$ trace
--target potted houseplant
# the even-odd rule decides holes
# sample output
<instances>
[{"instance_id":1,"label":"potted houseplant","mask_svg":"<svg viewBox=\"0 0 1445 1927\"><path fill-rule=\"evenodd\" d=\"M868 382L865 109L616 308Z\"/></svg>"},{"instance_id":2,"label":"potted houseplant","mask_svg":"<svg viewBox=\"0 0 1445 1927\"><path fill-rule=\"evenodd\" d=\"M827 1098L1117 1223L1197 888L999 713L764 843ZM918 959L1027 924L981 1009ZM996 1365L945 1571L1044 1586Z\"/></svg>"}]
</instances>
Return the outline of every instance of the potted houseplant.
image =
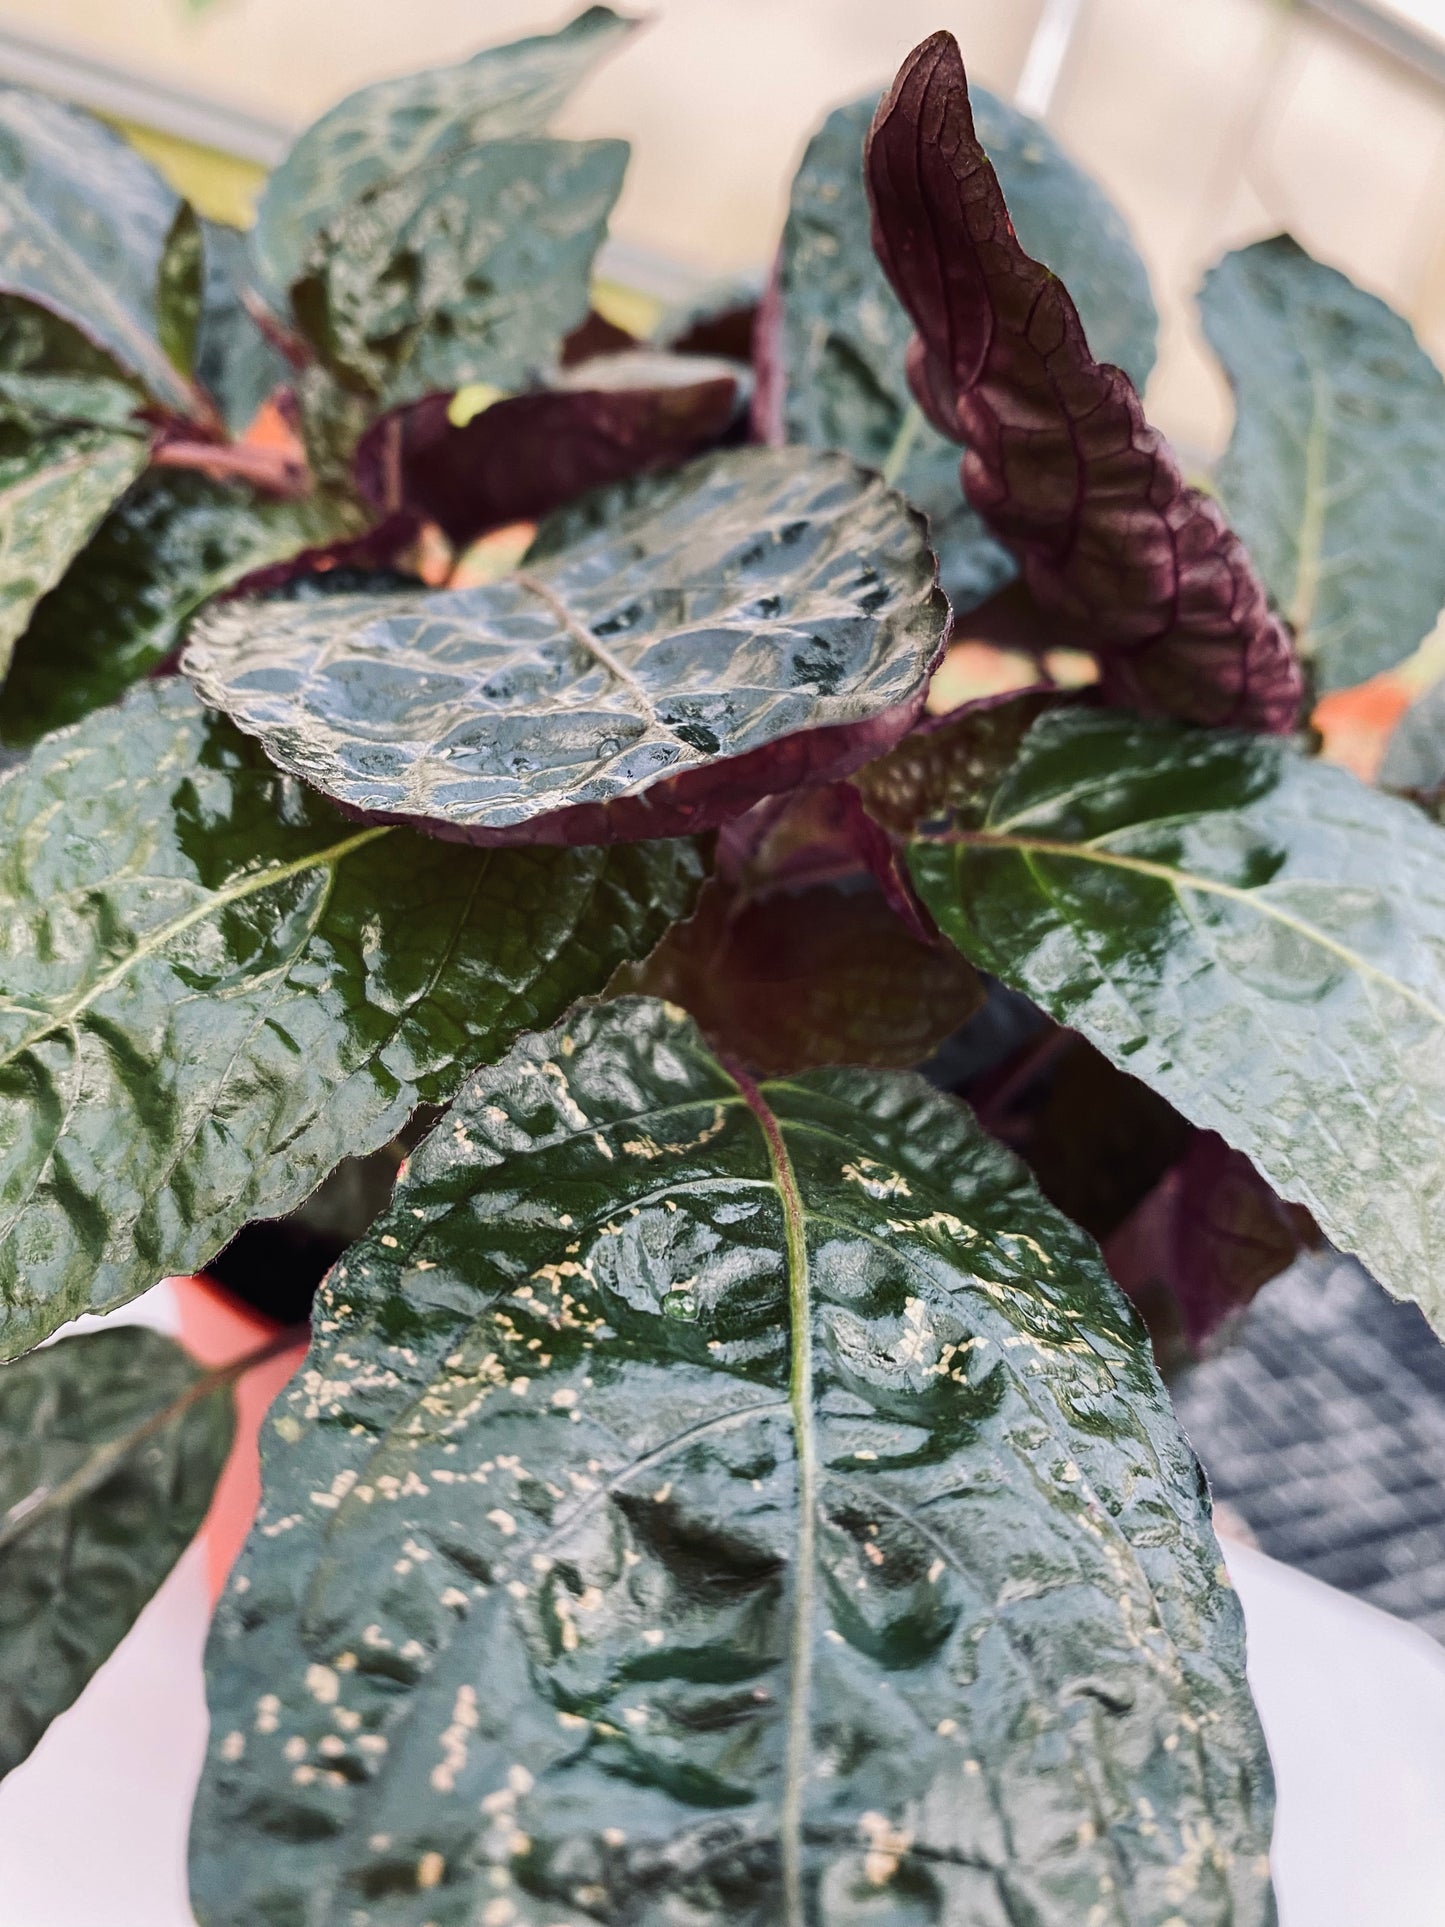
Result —
<instances>
[{"instance_id":1,"label":"potted houseplant","mask_svg":"<svg viewBox=\"0 0 1445 1927\"><path fill-rule=\"evenodd\" d=\"M918 47L886 95L832 115L802 162L774 275L758 309L668 319L645 347L588 309L589 274L627 158L621 142L552 139L551 112L631 24L598 6L558 31L365 91L317 122L268 182L248 238L201 223L114 135L64 107L5 93L0 628L5 651L0 1086L0 1770L14 1766L105 1657L196 1526L225 1451L233 1367L203 1375L156 1335L116 1329L40 1342L299 1207L343 1163L422 1139L318 1296L309 1358L265 1424L263 1506L211 1636L212 1747L194 1822L194 1906L207 1924L1094 1922L1171 1927L1269 1921L1270 1776L1199 1470L1175 1423L1132 1292L1172 1368L1306 1242L1324 1235L1441 1320L1445 880L1438 714L1424 704L1376 789L1320 759L1308 701L1398 663L1445 600L1445 386L1400 319L1282 237L1229 256L1205 285L1205 322L1237 392L1236 436L1210 483L1190 481L1139 403L1155 335L1147 282L1118 217L1037 126L969 89L949 35ZM1020 687L930 714L934 670L964 640L1011 651Z\"/></svg>"}]
</instances>

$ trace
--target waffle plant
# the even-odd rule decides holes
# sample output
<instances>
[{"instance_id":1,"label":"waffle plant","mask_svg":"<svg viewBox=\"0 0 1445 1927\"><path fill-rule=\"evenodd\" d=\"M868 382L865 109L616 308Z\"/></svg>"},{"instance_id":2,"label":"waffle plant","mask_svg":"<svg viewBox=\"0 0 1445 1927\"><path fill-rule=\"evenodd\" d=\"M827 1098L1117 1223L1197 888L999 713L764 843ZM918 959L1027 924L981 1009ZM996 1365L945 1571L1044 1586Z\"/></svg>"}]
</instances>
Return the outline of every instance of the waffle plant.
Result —
<instances>
[{"instance_id":1,"label":"waffle plant","mask_svg":"<svg viewBox=\"0 0 1445 1927\"><path fill-rule=\"evenodd\" d=\"M309 1354L262 1425L263 1503L210 1635L211 1743L193 1822L193 1906L205 1927L1231 1927L1270 1922L1271 1776L1203 1479L1164 1388L1306 1243L1327 1240L1445 1324L1445 706L1425 695L1371 785L1327 755L1316 705L1413 658L1445 599L1445 385L1402 319L1284 235L1233 252L1204 281L1202 323L1235 394L1233 439L1206 478L1145 417L1157 317L1125 224L1043 128L969 86L952 37L926 40L884 94L837 110L806 148L769 281L625 325L597 263L628 149L547 131L564 100L634 24L595 6L559 30L353 94L306 131L265 185L247 235L204 221L110 128L48 98L0 91L0 898L0 1773L17 1767L122 1636L201 1521L232 1437L231 1391L255 1355L203 1373L169 1338L107 1314L380 1167L386 1195L351 1213L313 1310Z\"/></svg>"}]
</instances>

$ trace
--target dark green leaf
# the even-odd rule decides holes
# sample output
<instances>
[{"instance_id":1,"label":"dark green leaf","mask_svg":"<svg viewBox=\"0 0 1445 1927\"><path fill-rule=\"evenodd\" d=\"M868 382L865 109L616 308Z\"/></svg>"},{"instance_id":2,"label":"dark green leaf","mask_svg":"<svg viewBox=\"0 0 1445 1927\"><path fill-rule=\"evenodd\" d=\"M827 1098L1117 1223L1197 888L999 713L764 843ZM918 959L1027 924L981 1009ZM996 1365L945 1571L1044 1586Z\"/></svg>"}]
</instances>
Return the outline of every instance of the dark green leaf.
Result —
<instances>
[{"instance_id":1,"label":"dark green leaf","mask_svg":"<svg viewBox=\"0 0 1445 1927\"><path fill-rule=\"evenodd\" d=\"M304 607L228 603L195 627L183 664L206 699L260 739L271 757L351 810L476 842L597 841L708 828L766 795L838 775L891 745L917 715L947 617L920 518L878 480L836 453L756 447L712 456L674 474L604 490L548 524L522 571L486 587L395 596L355 596Z\"/></svg>"},{"instance_id":2,"label":"dark green leaf","mask_svg":"<svg viewBox=\"0 0 1445 1927\"><path fill-rule=\"evenodd\" d=\"M419 1100L445 1100L468 1069L504 1050L519 1029L551 1021L578 996L600 990L623 959L644 954L691 901L699 863L690 844L560 852L469 852L393 830L359 828L273 770L253 744L201 708L183 681L146 683L121 704L45 741L0 783L0 1356L26 1348L73 1314L119 1304L164 1274L196 1269L247 1219L293 1208L345 1154L365 1154L391 1139Z\"/></svg>"},{"instance_id":3,"label":"dark green leaf","mask_svg":"<svg viewBox=\"0 0 1445 1927\"><path fill-rule=\"evenodd\" d=\"M962 498L958 448L912 412L904 361L912 327L874 256L862 166L863 141L880 97L875 94L832 113L809 145L794 185L779 263L783 400L781 428L787 439L844 449L869 465L882 467L905 433L912 441L896 473L897 486L929 515L945 588L959 610L973 607L1014 574L1014 564ZM1141 389L1153 362L1157 321L1145 271L1122 220L1099 188L1064 155L1045 128L983 90L975 92L978 133L997 170L1023 245L1070 286L1099 359L1120 363Z\"/></svg>"},{"instance_id":4,"label":"dark green leaf","mask_svg":"<svg viewBox=\"0 0 1445 1927\"><path fill-rule=\"evenodd\" d=\"M1432 628L1445 596L1445 382L1401 316L1281 235L1228 255L1206 278L1199 298L1205 331L1229 378L1236 401L1236 429L1215 478L1232 520L1247 544L1323 691L1359 683L1401 661Z\"/></svg>"},{"instance_id":5,"label":"dark green leaf","mask_svg":"<svg viewBox=\"0 0 1445 1927\"><path fill-rule=\"evenodd\" d=\"M975 131L964 64L953 36L939 31L913 51L882 104L867 137L865 164L878 258L917 329L907 353L907 373L918 405L937 430L966 447L960 477L971 506L1016 559L1030 599L1062 642L1094 652L1107 697L1149 715L1286 734L1294 728L1304 691L1299 663L1242 543L1213 499L1187 484L1174 452L1146 419L1140 397L1123 369L1097 360L1069 292L1052 269L1026 255L1015 234L999 181Z\"/></svg>"},{"instance_id":6,"label":"dark green leaf","mask_svg":"<svg viewBox=\"0 0 1445 1927\"><path fill-rule=\"evenodd\" d=\"M8 411L38 423L118 428L139 427L134 418L144 399L141 389L122 376L112 359L63 319L18 297L0 294L0 398Z\"/></svg>"},{"instance_id":7,"label":"dark green leaf","mask_svg":"<svg viewBox=\"0 0 1445 1927\"><path fill-rule=\"evenodd\" d=\"M475 380L506 390L518 389L557 362L564 339L588 313L592 263L623 180L628 154L626 142L519 139L491 142L418 169L370 195L327 226L318 237L292 295L297 323L336 374L393 407Z\"/></svg>"},{"instance_id":8,"label":"dark green leaf","mask_svg":"<svg viewBox=\"0 0 1445 1927\"><path fill-rule=\"evenodd\" d=\"M453 156L481 142L539 133L595 64L615 48L636 24L604 6L590 6L556 34L536 36L481 52L468 62L387 79L346 97L304 133L269 178L260 199L251 245L261 285L279 305L304 271L313 242L325 227L367 194L417 168Z\"/></svg>"},{"instance_id":9,"label":"dark green leaf","mask_svg":"<svg viewBox=\"0 0 1445 1927\"><path fill-rule=\"evenodd\" d=\"M989 1921L1080 1927L1099 1906L1110 1927L1261 1927L1275 1918L1268 1888L1269 1766L1244 1684L1239 1607L1221 1581L1199 1473L1169 1411L1142 1334L1083 1235L1056 1215L958 1104L903 1073L819 1072L758 1090L728 1076L677 1012L638 1002L589 1011L476 1080L413 1161L390 1215L333 1275L308 1365L268 1427L264 1511L210 1645L213 1749L195 1820L194 1892L205 1927L277 1922L635 1923L635 1927Z\"/></svg>"},{"instance_id":10,"label":"dark green leaf","mask_svg":"<svg viewBox=\"0 0 1445 1927\"><path fill-rule=\"evenodd\" d=\"M1445 1284L1437 1259L1445 1233L1445 835L1412 808L1280 743L1228 733L1184 732L1105 711L1062 710L1036 722L1014 767L988 798L966 795L964 826L916 841L909 861L920 892L942 928L976 964L1001 976L1250 1159L1281 1196L1304 1205L1337 1247L1357 1253L1381 1281L1445 1329Z\"/></svg>"},{"instance_id":11,"label":"dark green leaf","mask_svg":"<svg viewBox=\"0 0 1445 1927\"><path fill-rule=\"evenodd\" d=\"M41 598L56 585L111 508L147 464L148 443L132 434L100 427L60 427L0 410L0 678L7 670L13 649Z\"/></svg>"},{"instance_id":12,"label":"dark green leaf","mask_svg":"<svg viewBox=\"0 0 1445 1927\"><path fill-rule=\"evenodd\" d=\"M158 339L165 354L187 378L194 373L199 329L204 298L206 269L202 226L190 203L182 201L176 210L159 266L156 298Z\"/></svg>"},{"instance_id":13,"label":"dark green leaf","mask_svg":"<svg viewBox=\"0 0 1445 1927\"><path fill-rule=\"evenodd\" d=\"M205 263L204 297L196 348L196 376L217 405L231 434L240 436L247 428L264 402L279 388L295 381L294 373L283 355L267 338L246 307L243 297L247 273L247 236L239 230L219 223L202 222Z\"/></svg>"},{"instance_id":14,"label":"dark green leaf","mask_svg":"<svg viewBox=\"0 0 1445 1927\"><path fill-rule=\"evenodd\" d=\"M155 469L144 475L104 521L55 589L39 603L19 644L0 701L0 738L21 746L108 703L174 652L198 608L251 571L322 541L329 530L323 509L313 502L268 501L244 489L183 471Z\"/></svg>"},{"instance_id":15,"label":"dark green leaf","mask_svg":"<svg viewBox=\"0 0 1445 1927\"><path fill-rule=\"evenodd\" d=\"M25 89L0 87L0 290L24 297L64 318L143 383L155 401L186 415L194 411L196 396L159 344L156 302L158 272L179 199L152 167L116 133L87 114Z\"/></svg>"},{"instance_id":16,"label":"dark green leaf","mask_svg":"<svg viewBox=\"0 0 1445 1927\"><path fill-rule=\"evenodd\" d=\"M51 1721L70 1706L152 1596L203 1520L230 1444L233 1416L228 1390L203 1377L179 1346L149 1330L133 1327L66 1338L0 1370L0 1778L27 1756Z\"/></svg>"}]
</instances>

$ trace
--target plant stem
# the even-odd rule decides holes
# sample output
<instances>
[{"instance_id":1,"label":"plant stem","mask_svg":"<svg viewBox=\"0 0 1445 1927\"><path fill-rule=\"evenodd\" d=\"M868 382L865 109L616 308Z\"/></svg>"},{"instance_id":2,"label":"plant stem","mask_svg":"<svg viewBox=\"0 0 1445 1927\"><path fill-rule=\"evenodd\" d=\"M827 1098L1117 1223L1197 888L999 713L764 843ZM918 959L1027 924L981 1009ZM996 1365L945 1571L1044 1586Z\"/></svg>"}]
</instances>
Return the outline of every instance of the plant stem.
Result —
<instances>
[{"instance_id":1,"label":"plant stem","mask_svg":"<svg viewBox=\"0 0 1445 1927\"><path fill-rule=\"evenodd\" d=\"M881 471L883 481L890 486L894 486L906 463L924 423L922 411L916 402L911 402L902 419Z\"/></svg>"}]
</instances>

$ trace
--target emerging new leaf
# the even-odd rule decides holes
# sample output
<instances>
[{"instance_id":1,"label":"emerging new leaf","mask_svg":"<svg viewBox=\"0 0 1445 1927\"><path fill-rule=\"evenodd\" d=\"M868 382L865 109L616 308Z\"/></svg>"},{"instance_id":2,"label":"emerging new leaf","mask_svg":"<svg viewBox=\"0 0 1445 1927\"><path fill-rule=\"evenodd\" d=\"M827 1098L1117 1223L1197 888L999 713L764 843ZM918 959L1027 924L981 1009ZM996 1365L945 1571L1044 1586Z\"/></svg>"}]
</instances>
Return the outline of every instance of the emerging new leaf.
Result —
<instances>
[{"instance_id":1,"label":"emerging new leaf","mask_svg":"<svg viewBox=\"0 0 1445 1927\"><path fill-rule=\"evenodd\" d=\"M928 514L944 587L957 612L973 608L1013 573L1013 563L960 494L956 448L911 409L905 362L912 326L873 254L863 163L864 138L879 101L876 94L833 112L811 141L794 182L777 268L776 333L761 349L777 361L775 438L844 449L869 466L884 467L908 499ZM1094 183L1061 152L1046 128L981 89L974 101L979 137L1000 178L1025 248L1052 268L1074 292L1091 340L1105 359L1120 363L1141 389L1154 359L1156 317L1144 268L1120 217Z\"/></svg>"},{"instance_id":2,"label":"emerging new leaf","mask_svg":"<svg viewBox=\"0 0 1445 1927\"><path fill-rule=\"evenodd\" d=\"M738 413L738 370L728 363L674 355L629 351L597 357L567 368L547 388L498 400L458 428L451 423L449 395L436 395L377 424L358 450L358 479L368 498L378 507L414 507L439 525L459 547L489 528L516 521L538 521L591 489L685 463L721 439Z\"/></svg>"},{"instance_id":3,"label":"emerging new leaf","mask_svg":"<svg viewBox=\"0 0 1445 1927\"><path fill-rule=\"evenodd\" d=\"M916 885L940 926L976 964L1004 978L1252 1161L1280 1195L1304 1205L1337 1247L1354 1252L1397 1295L1414 1299L1445 1332L1445 1286L1436 1257L1445 1240L1445 837L1414 809L1278 742L1239 734L1181 731L1108 712L1073 709L1045 715L1031 729L1017 762L990 795L964 794L958 826L920 835L909 857Z\"/></svg>"},{"instance_id":4,"label":"emerging new leaf","mask_svg":"<svg viewBox=\"0 0 1445 1927\"><path fill-rule=\"evenodd\" d=\"M196 412L197 394L161 348L157 302L159 271L179 199L134 148L92 116L26 89L0 87L0 133L8 160L0 180L0 291L24 297L64 319L141 381L156 402L184 416Z\"/></svg>"},{"instance_id":5,"label":"emerging new leaf","mask_svg":"<svg viewBox=\"0 0 1445 1927\"><path fill-rule=\"evenodd\" d=\"M808 450L750 448L711 456L677 473L602 492L547 525L521 572L477 589L334 599L311 606L228 604L196 625L183 664L205 698L259 738L274 761L313 784L349 812L475 843L599 841L710 828L766 795L841 775L894 743L919 713L947 617L921 521L894 492L842 456Z\"/></svg>"},{"instance_id":6,"label":"emerging new leaf","mask_svg":"<svg viewBox=\"0 0 1445 1927\"><path fill-rule=\"evenodd\" d=\"M756 1927L792 1922L1004 1920L1079 1927L1098 1906L1120 1927L1262 1927L1274 1917L1268 1882L1269 1768L1244 1682L1238 1603L1221 1581L1200 1478L1151 1365L1144 1337L1083 1235L1054 1212L960 1106L904 1073L825 1071L762 1087L728 1074L679 1015L641 1001L589 1010L474 1081L414 1159L390 1214L332 1275L310 1361L267 1430L264 1512L209 1648L213 1748L194 1823L193 1888L205 1927L369 1916L374 1927L439 1921L618 1922Z\"/></svg>"},{"instance_id":7,"label":"emerging new leaf","mask_svg":"<svg viewBox=\"0 0 1445 1927\"><path fill-rule=\"evenodd\" d=\"M159 264L156 295L157 333L160 344L169 361L188 378L194 369L206 281L205 246L202 225L190 203L182 201L177 208Z\"/></svg>"},{"instance_id":8,"label":"emerging new leaf","mask_svg":"<svg viewBox=\"0 0 1445 1927\"><path fill-rule=\"evenodd\" d=\"M359 828L276 772L246 738L203 710L181 680L145 683L120 705L46 739L0 782L0 1357L26 1349L76 1313L118 1305L166 1274L196 1269L248 1219L292 1209L343 1156L369 1153L393 1137L419 1101L445 1101L469 1069L502 1051L519 1030L555 1019L577 996L600 991L621 960L645 954L693 898L699 859L687 843L613 850L467 852L387 828Z\"/></svg>"},{"instance_id":9,"label":"emerging new leaf","mask_svg":"<svg viewBox=\"0 0 1445 1927\"><path fill-rule=\"evenodd\" d=\"M69 1707L157 1589L203 1520L231 1441L232 1415L229 1391L205 1378L175 1343L145 1328L134 1327L65 1338L0 1371L0 1778L27 1756L52 1720Z\"/></svg>"},{"instance_id":10,"label":"emerging new leaf","mask_svg":"<svg viewBox=\"0 0 1445 1927\"><path fill-rule=\"evenodd\" d=\"M469 382L484 382L505 391L523 388L557 362L564 339L587 314L592 264L622 182L629 152L626 142L520 139L491 142L416 170L349 209L318 235L292 297L297 322L338 377L393 407Z\"/></svg>"},{"instance_id":11,"label":"emerging new leaf","mask_svg":"<svg viewBox=\"0 0 1445 1927\"><path fill-rule=\"evenodd\" d=\"M196 377L214 402L231 434L239 436L249 427L263 403L295 377L289 363L260 327L246 306L247 264L247 235L221 223L202 222L205 266L204 294L196 348Z\"/></svg>"},{"instance_id":12,"label":"emerging new leaf","mask_svg":"<svg viewBox=\"0 0 1445 1927\"><path fill-rule=\"evenodd\" d=\"M306 130L268 179L260 199L252 239L253 258L262 288L282 312L291 286L302 277L313 242L330 223L368 195L420 167L451 158L480 143L539 133L596 62L618 46L636 23L601 5L589 7L558 32L484 50L468 62L389 79L352 93Z\"/></svg>"},{"instance_id":13,"label":"emerging new leaf","mask_svg":"<svg viewBox=\"0 0 1445 1927\"><path fill-rule=\"evenodd\" d=\"M917 400L938 431L967 445L962 472L967 499L1016 558L1032 597L1059 628L1056 641L1098 653L1107 695L1146 713L1279 732L1293 728L1302 691L1298 663L1241 543L1212 499L1185 485L1171 449L1148 424L1129 376L1094 359L1064 284L1024 252L1014 234L996 176L975 134L963 66L953 36L940 32L912 53L878 113L868 141L866 165L878 257L918 331L909 353L909 375Z\"/></svg>"},{"instance_id":14,"label":"emerging new leaf","mask_svg":"<svg viewBox=\"0 0 1445 1927\"><path fill-rule=\"evenodd\" d=\"M1216 478L1229 516L1247 542L1322 691L1359 683L1404 659L1433 626L1445 596L1445 383L1404 319L1282 234L1229 255L1207 276L1199 299L1205 330L1229 377L1236 401L1235 431Z\"/></svg>"}]
</instances>

